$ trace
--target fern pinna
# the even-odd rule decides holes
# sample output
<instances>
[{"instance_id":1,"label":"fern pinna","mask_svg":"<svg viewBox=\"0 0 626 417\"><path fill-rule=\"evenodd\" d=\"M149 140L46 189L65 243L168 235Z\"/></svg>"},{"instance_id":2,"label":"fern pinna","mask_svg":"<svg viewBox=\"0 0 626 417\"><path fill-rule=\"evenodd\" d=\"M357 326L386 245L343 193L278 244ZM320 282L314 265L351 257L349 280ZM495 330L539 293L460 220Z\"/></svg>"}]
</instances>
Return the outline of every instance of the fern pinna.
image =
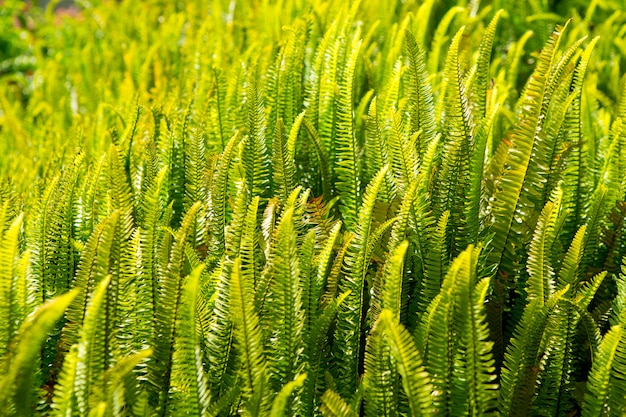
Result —
<instances>
[{"instance_id":1,"label":"fern pinna","mask_svg":"<svg viewBox=\"0 0 626 417\"><path fill-rule=\"evenodd\" d=\"M625 12L618 2L459 1L405 0L343 2L326 0L141 2L78 1L68 10L52 1L46 10L7 0L0 6L0 314L0 414L10 416L289 416L518 415L593 416L626 414L626 149Z\"/></svg>"}]
</instances>

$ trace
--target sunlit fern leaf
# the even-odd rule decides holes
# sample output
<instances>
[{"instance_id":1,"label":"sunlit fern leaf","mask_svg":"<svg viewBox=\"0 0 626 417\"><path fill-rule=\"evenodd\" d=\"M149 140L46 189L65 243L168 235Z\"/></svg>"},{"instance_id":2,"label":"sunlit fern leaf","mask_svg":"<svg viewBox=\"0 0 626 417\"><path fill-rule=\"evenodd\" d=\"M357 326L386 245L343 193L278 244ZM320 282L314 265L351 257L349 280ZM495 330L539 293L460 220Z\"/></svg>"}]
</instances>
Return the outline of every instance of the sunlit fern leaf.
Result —
<instances>
[{"instance_id":1,"label":"sunlit fern leaf","mask_svg":"<svg viewBox=\"0 0 626 417\"><path fill-rule=\"evenodd\" d=\"M64 359L63 368L58 378L55 388L51 415L55 417L59 417L78 414L76 403L75 387L77 375L78 362L77 358L79 345L75 343L69 350Z\"/></svg>"},{"instance_id":2,"label":"sunlit fern leaf","mask_svg":"<svg viewBox=\"0 0 626 417\"><path fill-rule=\"evenodd\" d=\"M410 62L411 85L409 106L411 127L411 133L422 132L418 140L417 150L420 158L425 153L429 143L433 140L436 133L436 128L434 102L432 88L429 79L429 75L426 70L426 63L423 48L420 46L412 33L407 31L405 35L407 44L407 51L409 56Z\"/></svg>"},{"instance_id":3,"label":"sunlit fern leaf","mask_svg":"<svg viewBox=\"0 0 626 417\"><path fill-rule=\"evenodd\" d=\"M452 41L447 57L444 82L444 105L443 128L444 132L442 154L441 170L437 178L439 184L433 196L433 207L436 217L447 210L450 214L448 228L457 232L449 238L450 256L456 256L469 243L467 233L467 220L463 212L463 205L456 203L466 200L470 178L469 166L471 153L474 147L473 130L469 105L467 99L459 61L459 47L465 28L463 27L457 33Z\"/></svg>"},{"instance_id":4,"label":"sunlit fern leaf","mask_svg":"<svg viewBox=\"0 0 626 417\"><path fill-rule=\"evenodd\" d=\"M273 148L272 155L272 178L274 186L274 195L282 199L287 199L294 187L295 165L292 154L289 153L288 146L288 142L284 130L283 119L277 119L275 126L274 135L272 143ZM300 116L300 121L303 119Z\"/></svg>"},{"instance_id":5,"label":"sunlit fern leaf","mask_svg":"<svg viewBox=\"0 0 626 417\"><path fill-rule=\"evenodd\" d=\"M216 268L216 280L213 305L205 336L203 352L208 364L208 377L210 390L213 398L220 398L232 387L235 377L236 370L235 355L233 349L233 338L232 323L230 319L230 285L231 261L226 262L224 258Z\"/></svg>"},{"instance_id":6,"label":"sunlit fern leaf","mask_svg":"<svg viewBox=\"0 0 626 417\"><path fill-rule=\"evenodd\" d=\"M544 207L540 216L531 242L528 256L527 269L529 276L527 292L529 301L535 298L540 299L540 304L546 301L553 291L554 287L554 275L552 251L552 246L556 237L555 232L555 228L561 204L562 194L561 190L556 190L551 200Z\"/></svg>"},{"instance_id":7,"label":"sunlit fern leaf","mask_svg":"<svg viewBox=\"0 0 626 417\"><path fill-rule=\"evenodd\" d=\"M210 191L209 229L213 237L211 244L211 249L216 252L216 255L220 255L224 250L226 218L228 183L228 179L231 162L234 151L238 145L241 138L238 133L229 140L216 165Z\"/></svg>"},{"instance_id":8,"label":"sunlit fern leaf","mask_svg":"<svg viewBox=\"0 0 626 417\"><path fill-rule=\"evenodd\" d=\"M358 217L358 211L361 204L361 189L360 150L354 130L353 109L353 96L355 87L354 82L356 66L360 51L361 43L359 39L360 31L357 31L353 36L347 51L346 63L342 76L336 110L337 114L336 157L335 173L337 178L336 189L340 199L340 208L345 225L348 230L355 230Z\"/></svg>"},{"instance_id":9,"label":"sunlit fern leaf","mask_svg":"<svg viewBox=\"0 0 626 417\"><path fill-rule=\"evenodd\" d=\"M390 347L386 342L382 331L380 322L377 322L368 336L365 351L365 369L363 379L364 401L364 410L366 416L398 416L398 393L400 385L395 362L391 355Z\"/></svg>"},{"instance_id":10,"label":"sunlit fern leaf","mask_svg":"<svg viewBox=\"0 0 626 417\"><path fill-rule=\"evenodd\" d=\"M510 340L505 353L500 382L501 386L499 398L499 411L503 414L519 416L529 415L530 404L534 389L542 353L538 350L549 319L557 304L569 289L567 286L554 292L543 305L539 299L534 299L525 307L523 315Z\"/></svg>"},{"instance_id":11,"label":"sunlit fern leaf","mask_svg":"<svg viewBox=\"0 0 626 417\"><path fill-rule=\"evenodd\" d=\"M583 225L577 232L563 260L558 276L558 282L560 289L567 286L576 293L579 283L579 270L580 264L583 254L584 238L586 229L586 225Z\"/></svg>"},{"instance_id":12,"label":"sunlit fern leaf","mask_svg":"<svg viewBox=\"0 0 626 417\"><path fill-rule=\"evenodd\" d=\"M187 140L184 150L185 154L185 159L184 208L187 209L195 202L200 201L205 202L208 197L207 182L206 178L208 174L206 171L207 161L205 151L205 133L203 128L196 128Z\"/></svg>"},{"instance_id":13,"label":"sunlit fern leaf","mask_svg":"<svg viewBox=\"0 0 626 417\"><path fill-rule=\"evenodd\" d=\"M322 403L321 412L324 417L357 417L358 413L337 393L329 389L324 394L321 399Z\"/></svg>"},{"instance_id":14,"label":"sunlit fern leaf","mask_svg":"<svg viewBox=\"0 0 626 417\"><path fill-rule=\"evenodd\" d=\"M416 339L418 346L422 347L424 358L424 366L430 375L433 388L437 393L433 400L435 407L445 414L457 414L460 409L468 407L461 402L470 396L464 390L463 385L455 384L465 371L457 356L462 355L458 342L452 335L457 334L462 337L467 313L463 307L469 302L468 288L460 282L461 277L469 275L469 262L468 255L464 252L453 261L436 295L425 311L416 330ZM460 293L465 290L465 294Z\"/></svg>"},{"instance_id":15,"label":"sunlit fern leaf","mask_svg":"<svg viewBox=\"0 0 626 417\"><path fill-rule=\"evenodd\" d=\"M472 99L472 109L475 117L482 118L487 116L487 90L489 83L489 73L494 39L499 21L504 14L504 10L500 8L496 13L485 30L482 40L478 49L476 65L476 74L471 85L469 88L470 96Z\"/></svg>"},{"instance_id":16,"label":"sunlit fern leaf","mask_svg":"<svg viewBox=\"0 0 626 417\"><path fill-rule=\"evenodd\" d=\"M303 323L303 334L305 335L310 332L314 318L319 314L320 302L324 284L322 280L317 280L317 261L315 258L315 248L317 241L316 231L311 229L306 235L298 251L299 267L300 272L299 277L299 284L301 292Z\"/></svg>"},{"instance_id":17,"label":"sunlit fern leaf","mask_svg":"<svg viewBox=\"0 0 626 417\"><path fill-rule=\"evenodd\" d=\"M146 318L150 318L150 326L143 326L145 331L152 333L153 329L154 307L153 301L157 294L158 266L158 247L164 231L160 222L165 210L165 196L164 183L167 168L165 166L157 175L152 183L144 194L141 210L143 214L138 233L140 244L140 255L141 269L137 285L139 289L137 302L144 311Z\"/></svg>"},{"instance_id":18,"label":"sunlit fern leaf","mask_svg":"<svg viewBox=\"0 0 626 417\"><path fill-rule=\"evenodd\" d=\"M397 364L398 371L402 377L402 385L407 396L412 416L429 415L436 412L433 396L433 387L429 373L424 368L422 364L422 357L411 335L402 325L397 323L397 319L393 317L392 313L388 310L382 310L379 320L382 326L382 330L391 349L391 352Z\"/></svg>"},{"instance_id":19,"label":"sunlit fern leaf","mask_svg":"<svg viewBox=\"0 0 626 417\"><path fill-rule=\"evenodd\" d=\"M294 392L302 386L307 376L306 374L299 374L295 379L286 383L277 394L273 401L270 413L270 417L278 417L292 415L294 410L288 407L288 402L289 398Z\"/></svg>"},{"instance_id":20,"label":"sunlit fern leaf","mask_svg":"<svg viewBox=\"0 0 626 417\"><path fill-rule=\"evenodd\" d=\"M591 267L597 268L602 265L598 262L598 246L601 228L603 227L604 219L608 210L606 209L614 205L615 197L616 183L612 187L608 187L600 183L593 194L591 200L590 204L585 216L586 220L586 231L583 244L583 257L581 261L581 265L584 273L586 268ZM621 197L616 198L621 200Z\"/></svg>"},{"instance_id":21,"label":"sunlit fern leaf","mask_svg":"<svg viewBox=\"0 0 626 417\"><path fill-rule=\"evenodd\" d=\"M137 382L132 371L143 362L152 355L152 350L148 348L137 352L119 361L116 365L105 372L104 376L105 394L105 398L108 410L113 416L119 416L124 415L127 408L136 414L141 411L141 404L137 404L130 401L136 399L136 392L128 392L137 389Z\"/></svg>"},{"instance_id":22,"label":"sunlit fern leaf","mask_svg":"<svg viewBox=\"0 0 626 417\"><path fill-rule=\"evenodd\" d=\"M474 140L473 150L470 156L469 167L469 171L468 188L465 202L464 213L466 220L466 238L468 243L474 243L478 242L486 226L486 213L483 208L487 193L484 181L485 173L485 156L488 145L489 139L492 133L495 118L499 107L495 105L492 111L483 118L476 129Z\"/></svg>"},{"instance_id":23,"label":"sunlit fern leaf","mask_svg":"<svg viewBox=\"0 0 626 417\"><path fill-rule=\"evenodd\" d=\"M269 172L270 161L268 153L267 127L266 123L265 110L260 88L256 79L255 69L248 76L246 92L246 131L247 135L245 140L244 151L242 156L246 180L249 189L252 195L266 197L270 179Z\"/></svg>"},{"instance_id":24,"label":"sunlit fern leaf","mask_svg":"<svg viewBox=\"0 0 626 417\"><path fill-rule=\"evenodd\" d=\"M193 101L189 101L184 109L177 108L175 112L174 126L170 131L167 142L160 146L166 146L164 154L164 161L168 167L168 186L169 194L168 199L173 203L173 210L172 225L178 228L184 214L185 184L185 172L186 160L185 151L188 140L188 128L191 116Z\"/></svg>"},{"instance_id":25,"label":"sunlit fern leaf","mask_svg":"<svg viewBox=\"0 0 626 417\"><path fill-rule=\"evenodd\" d=\"M366 134L364 154L364 162L363 173L366 178L371 178L386 164L390 163L390 154L385 137L377 109L377 97L374 97L370 103L366 123ZM386 196L385 201L391 201L395 195L395 185L393 179L392 173L388 173L381 193Z\"/></svg>"},{"instance_id":26,"label":"sunlit fern leaf","mask_svg":"<svg viewBox=\"0 0 626 417\"><path fill-rule=\"evenodd\" d=\"M467 10L459 6L455 6L448 9L438 23L430 46L430 52L428 56L427 67L428 72L433 75L437 74L439 77L441 72L439 68L442 54L444 52L444 48L449 39L449 35L450 27L458 14L467 13ZM436 114L436 118L441 115L441 107L442 101L440 101L435 113ZM437 88L439 83L435 82L435 89Z\"/></svg>"},{"instance_id":27,"label":"sunlit fern leaf","mask_svg":"<svg viewBox=\"0 0 626 417\"><path fill-rule=\"evenodd\" d=\"M193 204L184 217L180 229L176 232L174 242L170 252L167 267L160 271L158 282L158 290L155 302L155 333L152 345L154 352L152 359L148 366L148 373L147 378L151 385L151 401L154 406L158 406L160 415L166 412L168 399L167 395L170 386L172 353L174 341L175 323L177 312L180 307L180 298L183 277L185 273L184 263L185 259L184 249L187 242L198 211L200 207L200 202Z\"/></svg>"},{"instance_id":28,"label":"sunlit fern leaf","mask_svg":"<svg viewBox=\"0 0 626 417\"><path fill-rule=\"evenodd\" d=\"M372 213L376 199L388 167L383 167L368 186L366 190L356 226L355 234L349 246L344 262L345 277L341 282L339 288L340 292L350 291L350 295L340 308L338 312L335 336L336 349L335 356L337 363L338 378L341 382L341 390L347 390L355 386L358 378L361 356L361 335L364 330L362 321L365 292L365 278L370 261L366 256L372 228Z\"/></svg>"},{"instance_id":29,"label":"sunlit fern leaf","mask_svg":"<svg viewBox=\"0 0 626 417\"><path fill-rule=\"evenodd\" d=\"M489 331L486 320L486 312L484 306L489 284L489 279L485 278L476 283L475 287L471 290L473 294L469 308L468 321L466 331L466 361L469 391L470 391L469 402L470 409L474 415L485 415L495 412L498 395L494 362L491 351L492 343L489 339Z\"/></svg>"},{"instance_id":30,"label":"sunlit fern leaf","mask_svg":"<svg viewBox=\"0 0 626 417\"><path fill-rule=\"evenodd\" d=\"M282 119L287 125L292 124L302 104L302 87L301 83L305 64L304 59L307 37L306 23L302 20L296 20L290 28L285 44L277 54L273 65L270 69L269 93L267 98L268 104L271 109L269 127L274 126L278 119Z\"/></svg>"},{"instance_id":31,"label":"sunlit fern leaf","mask_svg":"<svg viewBox=\"0 0 626 417\"><path fill-rule=\"evenodd\" d=\"M35 398L34 392L36 367L39 363L38 358L41 352L41 347L58 320L62 317L64 312L70 303L76 296L78 291L74 290L44 303L25 319L11 342L11 350L3 352L0 362L0 369L2 373L0 380L0 408L8 415L27 415L31 413Z\"/></svg>"},{"instance_id":32,"label":"sunlit fern leaf","mask_svg":"<svg viewBox=\"0 0 626 417\"><path fill-rule=\"evenodd\" d=\"M486 320L485 300L490 283L489 277L478 281L478 266L481 249L471 245L456 258L442 287L442 291L452 291L454 298L452 307L454 311L452 327L453 334L460 335L460 340L453 340L455 352L452 389L448 395L452 403L450 407L454 415L466 407L472 415L486 415L495 412L497 393L497 388L494 362L491 351L493 343L489 339L489 331ZM428 359L433 363L437 350L432 350ZM433 330L437 331L437 317L434 315ZM437 338L432 337L433 342Z\"/></svg>"},{"instance_id":33,"label":"sunlit fern leaf","mask_svg":"<svg viewBox=\"0 0 626 417\"><path fill-rule=\"evenodd\" d=\"M62 340L66 350L79 341L80 335L80 330L94 290L99 283L109 274L111 251L119 217L119 211L115 211L107 220L98 225L90 237L84 249L74 283L74 287L79 291L67 309L66 316L67 323L63 329Z\"/></svg>"},{"instance_id":34,"label":"sunlit fern leaf","mask_svg":"<svg viewBox=\"0 0 626 417\"><path fill-rule=\"evenodd\" d=\"M279 391L283 381L291 381L301 372L302 366L304 315L302 308L302 289L300 285L300 263L297 256L296 237L294 230L293 208L289 208L282 215L276 231L271 256L268 262L271 278L268 297L264 305L265 315L272 318L269 327L270 332L269 355L269 367L271 374L270 379L275 391ZM298 408L298 404L288 401L289 408L295 412Z\"/></svg>"},{"instance_id":35,"label":"sunlit fern leaf","mask_svg":"<svg viewBox=\"0 0 626 417\"><path fill-rule=\"evenodd\" d=\"M107 369L105 362L106 326L106 314L105 307L108 287L111 279L110 275L101 280L95 288L86 310L80 333L76 356L76 363L66 363L61 373L60 381L73 381L73 387L59 387L60 392L65 392L64 400L70 403L63 403L57 397L53 404L53 408L73 410L72 414L86 415L95 404L98 395L103 391L104 373ZM75 372L74 376L64 374L73 372ZM73 395L68 395L70 390Z\"/></svg>"},{"instance_id":36,"label":"sunlit fern leaf","mask_svg":"<svg viewBox=\"0 0 626 417\"><path fill-rule=\"evenodd\" d=\"M180 306L177 311L174 335L174 346L172 356L172 368L171 383L169 389L168 414L199 415L204 415L211 400L208 383L203 364L203 357L196 329L196 305L198 296L200 276L205 266L201 265L193 270L191 274L186 278L180 297Z\"/></svg>"},{"instance_id":37,"label":"sunlit fern leaf","mask_svg":"<svg viewBox=\"0 0 626 417\"><path fill-rule=\"evenodd\" d=\"M420 159L417 152L417 146L409 136L407 129L403 124L401 114L395 110L391 109L387 118L389 124L386 128L387 144L390 152L391 170L393 174L393 183L395 186L395 190L399 196L403 198L411 182L418 176ZM416 138L420 136L422 132L418 132Z\"/></svg>"},{"instance_id":38,"label":"sunlit fern leaf","mask_svg":"<svg viewBox=\"0 0 626 417\"><path fill-rule=\"evenodd\" d=\"M623 375L623 370L626 366L624 354L626 349L624 347L625 342L622 325L617 325L612 327L604 337L597 353L590 372L587 384L587 392L585 395L582 410L585 416L592 416L617 415L622 414L624 410L620 400L612 395L615 390L614 385L616 376Z\"/></svg>"},{"instance_id":39,"label":"sunlit fern leaf","mask_svg":"<svg viewBox=\"0 0 626 417\"><path fill-rule=\"evenodd\" d=\"M29 249L32 254L32 271L40 283L42 294L41 302L69 290L76 267L77 257L71 244L72 234L75 220L77 182L84 155L78 154L73 164L66 168L65 172L59 177L52 179L37 204L31 224L26 226L29 237ZM52 258L56 258L59 262L48 262Z\"/></svg>"},{"instance_id":40,"label":"sunlit fern leaf","mask_svg":"<svg viewBox=\"0 0 626 417\"><path fill-rule=\"evenodd\" d=\"M573 340L578 322L580 317L575 306L568 299L564 299L554 313L549 322L544 335L544 346L539 349L544 351L540 370L538 374L531 412L548 415L562 415L570 411L573 407L572 394L575 388L573 384L571 373L573 368L572 364L574 357Z\"/></svg>"},{"instance_id":41,"label":"sunlit fern leaf","mask_svg":"<svg viewBox=\"0 0 626 417\"><path fill-rule=\"evenodd\" d=\"M9 347L9 343L15 336L24 318L27 307L24 302L24 296L20 297L18 292L19 278L17 269L19 258L19 239L24 217L21 214L10 223L9 229L3 234L0 243L0 315L3 319L0 322L0 358L6 354ZM4 223L0 227L5 228Z\"/></svg>"},{"instance_id":42,"label":"sunlit fern leaf","mask_svg":"<svg viewBox=\"0 0 626 417\"><path fill-rule=\"evenodd\" d=\"M392 248L396 247L405 239L410 232L409 220L410 221L416 198L416 193L421 182L424 181L423 176L420 176L411 182L406 191L397 215L397 221L394 223L389 240L389 247Z\"/></svg>"},{"instance_id":43,"label":"sunlit fern leaf","mask_svg":"<svg viewBox=\"0 0 626 417\"><path fill-rule=\"evenodd\" d=\"M306 349L305 353L307 360L305 364L305 371L307 376L302 397L303 409L307 416L319 409L320 395L323 389L323 379L326 368L323 361L325 352L325 344L328 340L331 327L334 324L338 309L348 296L350 292L345 292L332 300L326 305L313 325L306 339Z\"/></svg>"},{"instance_id":44,"label":"sunlit fern leaf","mask_svg":"<svg viewBox=\"0 0 626 417\"><path fill-rule=\"evenodd\" d=\"M496 196L493 206L494 223L490 226L490 231L495 233L492 243L493 247L490 257L490 261L499 264L503 261L503 257L511 257L508 253L512 250L509 243L512 234L519 233L514 230L513 225L530 161L536 138L537 130L542 124L543 119L541 114L545 91L547 87L547 78L554 64L556 51L561 38L563 28L559 27L550 37L543 49L537 66L530 78L525 90L525 94L522 98L522 104L523 112L511 135L512 148L508 154L507 161L508 169L503 173L499 182L501 190ZM511 265L505 265L505 269L510 269Z\"/></svg>"},{"instance_id":45,"label":"sunlit fern leaf","mask_svg":"<svg viewBox=\"0 0 626 417\"><path fill-rule=\"evenodd\" d=\"M264 350L263 337L259 323L259 316L255 310L251 284L240 275L240 261L235 259L231 274L230 301L231 320L233 321L235 337L242 364L240 371L243 387L243 400L241 412L252 416L269 411L268 394L270 389L267 372L267 362Z\"/></svg>"},{"instance_id":46,"label":"sunlit fern leaf","mask_svg":"<svg viewBox=\"0 0 626 417\"><path fill-rule=\"evenodd\" d=\"M404 259L408 246L408 241L404 241L394 248L385 265L383 276L382 304L384 309L390 310L394 316L400 318L400 314L402 310L402 298Z\"/></svg>"},{"instance_id":47,"label":"sunlit fern leaf","mask_svg":"<svg viewBox=\"0 0 626 417\"><path fill-rule=\"evenodd\" d=\"M441 216L438 221L435 229L429 240L429 245L424 262L424 275L420 284L420 298L418 302L420 304L419 311L426 311L427 307L439 292L442 283L447 272L448 267L449 257L446 245L446 233L449 214L446 210Z\"/></svg>"},{"instance_id":48,"label":"sunlit fern leaf","mask_svg":"<svg viewBox=\"0 0 626 417\"><path fill-rule=\"evenodd\" d=\"M582 101L584 81L592 51L597 41L596 37L585 50L577 66L572 86L574 98L565 116L565 128L566 140L572 143L572 150L568 156L568 161L564 174L564 205L571 210L571 219L569 223L575 228L581 221L591 193L591 185L588 180L587 172L589 168L588 163L588 152L590 144L584 141L582 125Z\"/></svg>"}]
</instances>

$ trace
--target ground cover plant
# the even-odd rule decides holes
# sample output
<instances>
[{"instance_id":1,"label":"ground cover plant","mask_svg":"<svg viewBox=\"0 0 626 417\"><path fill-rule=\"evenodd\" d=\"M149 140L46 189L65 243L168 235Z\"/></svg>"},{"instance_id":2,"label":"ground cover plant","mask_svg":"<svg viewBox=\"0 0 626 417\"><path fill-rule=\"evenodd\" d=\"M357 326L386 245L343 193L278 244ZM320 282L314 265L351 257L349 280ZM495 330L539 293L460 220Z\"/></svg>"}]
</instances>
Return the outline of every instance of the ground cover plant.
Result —
<instances>
[{"instance_id":1,"label":"ground cover plant","mask_svg":"<svg viewBox=\"0 0 626 417\"><path fill-rule=\"evenodd\" d=\"M626 81L626 9L623 2L364 0L358 2L293 0L203 1L80 1L69 9L38 9L16 0L0 2L0 414L10 416L229 416L315 416L482 415L593 416L626 414Z\"/></svg>"}]
</instances>

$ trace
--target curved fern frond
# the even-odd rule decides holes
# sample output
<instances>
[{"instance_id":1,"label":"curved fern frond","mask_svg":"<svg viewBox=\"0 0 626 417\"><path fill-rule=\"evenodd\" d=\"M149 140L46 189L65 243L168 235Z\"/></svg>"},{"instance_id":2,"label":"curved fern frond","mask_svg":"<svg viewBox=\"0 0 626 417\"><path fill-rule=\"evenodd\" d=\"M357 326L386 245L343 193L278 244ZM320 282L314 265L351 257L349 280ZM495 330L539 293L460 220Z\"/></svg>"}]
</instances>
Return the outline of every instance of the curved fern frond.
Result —
<instances>
[{"instance_id":1,"label":"curved fern frond","mask_svg":"<svg viewBox=\"0 0 626 417\"><path fill-rule=\"evenodd\" d=\"M383 310L380 315L379 319L382 326L391 350L392 355L397 363L398 371L402 377L402 384L408 399L412 416L430 415L436 412L433 399L433 387L431 384L430 377L422 365L422 358L410 333L400 324L395 320L390 310Z\"/></svg>"},{"instance_id":2,"label":"curved fern frond","mask_svg":"<svg viewBox=\"0 0 626 417\"><path fill-rule=\"evenodd\" d=\"M10 349L3 354L0 364L0 370L2 370L2 377L0 381L0 408L9 415L13 413L27 415L32 412L35 396L32 390L34 386L36 367L39 362L40 349L50 332L72 301L78 294L78 290L76 289L50 300L40 306L37 310L27 317L20 327L11 343Z\"/></svg>"},{"instance_id":3,"label":"curved fern frond","mask_svg":"<svg viewBox=\"0 0 626 417\"><path fill-rule=\"evenodd\" d=\"M322 403L321 411L323 416L328 417L357 417L358 413L338 394L331 390L327 390L324 394L321 399Z\"/></svg>"},{"instance_id":4,"label":"curved fern frond","mask_svg":"<svg viewBox=\"0 0 626 417\"><path fill-rule=\"evenodd\" d=\"M617 325L612 327L604 337L602 341L592 366L587 385L588 392L585 394L582 409L585 416L602 416L612 414L622 414L624 411L620 401L612 395L615 388L612 384L615 378L614 373L622 374L622 371L626 366L624 333L622 325Z\"/></svg>"}]
</instances>

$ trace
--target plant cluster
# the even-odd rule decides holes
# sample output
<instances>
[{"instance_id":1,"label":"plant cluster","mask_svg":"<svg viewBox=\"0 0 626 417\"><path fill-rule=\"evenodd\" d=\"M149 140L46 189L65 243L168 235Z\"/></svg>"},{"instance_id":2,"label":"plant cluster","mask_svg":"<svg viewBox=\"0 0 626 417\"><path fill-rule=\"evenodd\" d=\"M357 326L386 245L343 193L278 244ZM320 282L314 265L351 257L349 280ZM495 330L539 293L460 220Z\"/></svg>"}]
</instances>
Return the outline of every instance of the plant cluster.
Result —
<instances>
[{"instance_id":1,"label":"plant cluster","mask_svg":"<svg viewBox=\"0 0 626 417\"><path fill-rule=\"evenodd\" d=\"M72 12L28 10L28 25L18 1L0 1L0 288L0 414L26 416L355 416L444 415L589 416L626 415L626 76L626 10L621 2L476 1L395 0L81 1Z\"/></svg>"}]
</instances>

